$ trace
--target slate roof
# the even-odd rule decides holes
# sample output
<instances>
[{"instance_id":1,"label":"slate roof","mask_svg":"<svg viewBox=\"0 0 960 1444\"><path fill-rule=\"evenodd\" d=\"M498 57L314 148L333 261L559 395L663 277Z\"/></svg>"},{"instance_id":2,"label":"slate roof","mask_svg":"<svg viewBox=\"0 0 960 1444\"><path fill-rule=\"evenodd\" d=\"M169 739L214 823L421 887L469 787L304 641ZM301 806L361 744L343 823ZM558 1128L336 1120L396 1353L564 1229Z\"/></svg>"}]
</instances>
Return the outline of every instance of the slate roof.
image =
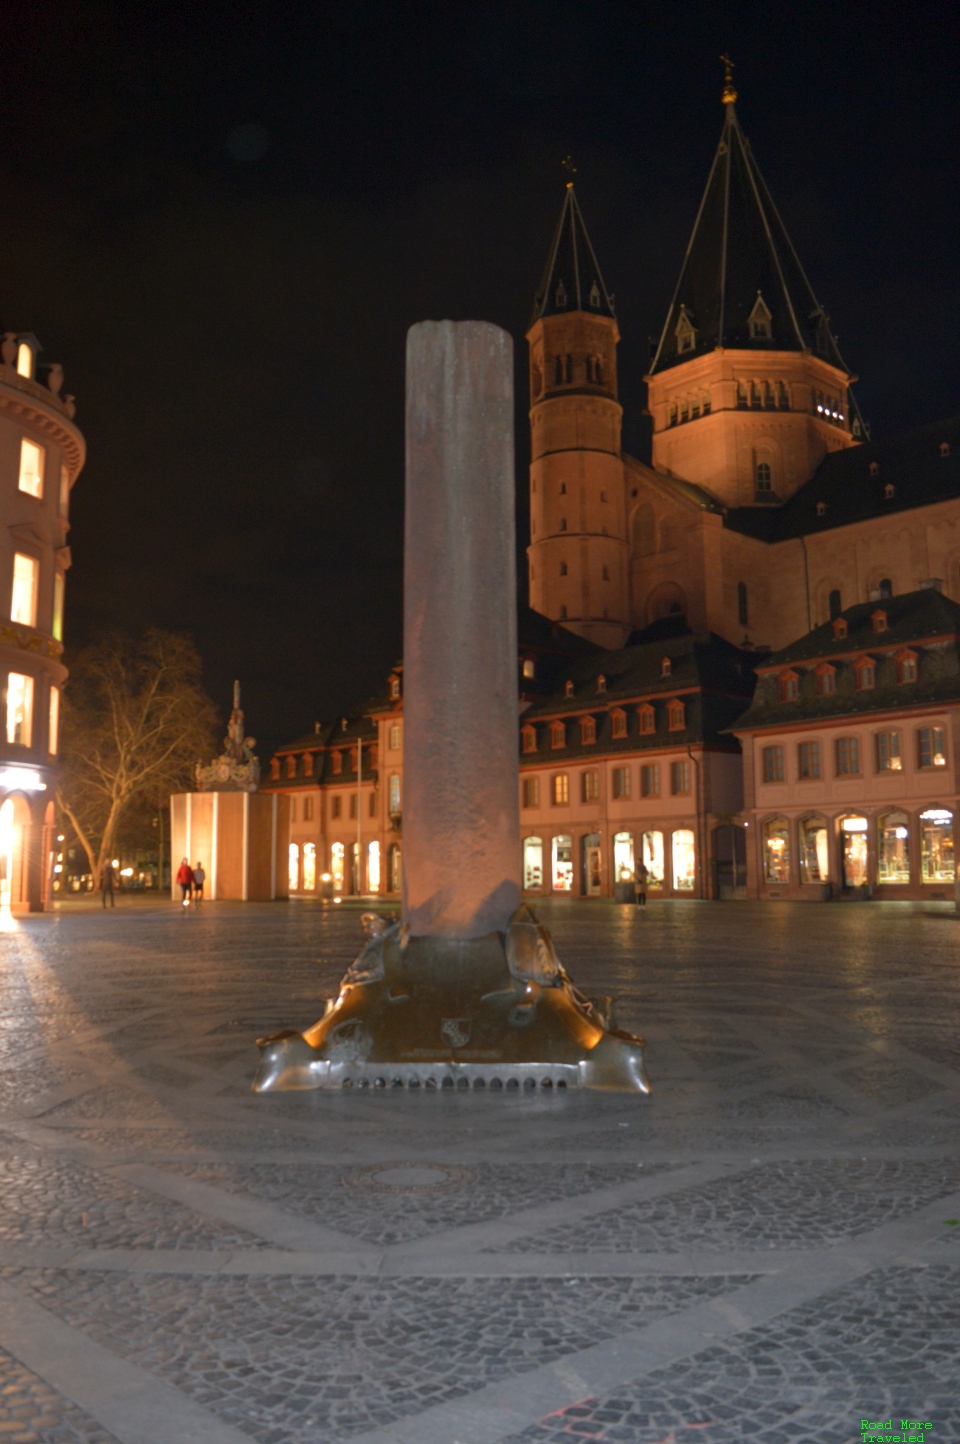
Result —
<instances>
[{"instance_id":1,"label":"slate roof","mask_svg":"<svg viewBox=\"0 0 960 1444\"><path fill-rule=\"evenodd\" d=\"M319 724L319 731L312 730L276 749L273 755L281 760L281 777L264 776L261 786L264 791L280 789L286 791L295 786L312 788L321 783L340 785L356 784L357 778L356 770L351 768L350 749L360 735L365 745L363 780L376 779L378 771L369 768L369 746L377 742L378 732L376 724L367 715L351 718L338 718L333 722ZM314 753L314 771L312 776L303 776L300 760L305 753ZM291 778L286 775L286 757L294 754L298 760L296 777ZM342 773L333 773L333 752L341 749Z\"/></svg>"},{"instance_id":2,"label":"slate roof","mask_svg":"<svg viewBox=\"0 0 960 1444\"><path fill-rule=\"evenodd\" d=\"M724 524L734 530L770 543L823 531L960 496L960 417L953 418L916 428L889 440L869 442L827 454L811 478L783 506L766 508L747 506L727 511ZM826 508L818 515L818 506Z\"/></svg>"},{"instance_id":3,"label":"slate roof","mask_svg":"<svg viewBox=\"0 0 960 1444\"><path fill-rule=\"evenodd\" d=\"M584 311L613 318L615 314L612 296L607 291L587 232L571 181L567 186L559 219L551 244L545 268L535 297L531 324L541 317L575 311Z\"/></svg>"},{"instance_id":4,"label":"slate roof","mask_svg":"<svg viewBox=\"0 0 960 1444\"><path fill-rule=\"evenodd\" d=\"M753 686L753 657L711 633L684 632L646 641L615 651L602 651L571 664L558 691L530 707L521 717L521 727L537 727L537 752L521 751L521 767L576 758L651 750L704 742L729 747L729 727L749 702ZM685 702L687 727L673 732L668 729L667 706L674 696ZM637 706L644 701L654 706L656 731L640 734ZM567 722L566 746L558 749L551 745L549 722L555 718ZM595 718L597 739L593 744L580 743L579 718L588 716ZM627 737L613 738L611 712L619 706L627 712ZM661 675L663 658L671 659L671 675ZM598 692L597 681L601 673L606 680L606 691ZM566 680L574 682L573 696L566 696Z\"/></svg>"},{"instance_id":5,"label":"slate roof","mask_svg":"<svg viewBox=\"0 0 960 1444\"><path fill-rule=\"evenodd\" d=\"M757 660L757 688L750 706L735 724L736 732L813 720L823 720L960 701L960 605L931 588L848 608L840 614L847 624L847 636L836 638L833 622L825 623L786 648ZM875 687L858 691L854 663L865 654L875 660ZM916 653L917 677L915 682L899 682L896 655L906 648ZM799 697L790 701L781 698L780 673L788 668L799 672ZM819 695L816 665L827 661L836 668L834 693ZM871 619L878 610L887 613L887 629L876 633Z\"/></svg>"},{"instance_id":6,"label":"slate roof","mask_svg":"<svg viewBox=\"0 0 960 1444\"><path fill-rule=\"evenodd\" d=\"M848 372L829 326L829 320L814 293L741 130L733 102L726 103L724 125L651 371L656 373L718 347L779 351L810 351ZM752 338L748 323L760 294L770 314L770 338ZM696 331L695 348L679 353L675 329L684 307Z\"/></svg>"}]
</instances>

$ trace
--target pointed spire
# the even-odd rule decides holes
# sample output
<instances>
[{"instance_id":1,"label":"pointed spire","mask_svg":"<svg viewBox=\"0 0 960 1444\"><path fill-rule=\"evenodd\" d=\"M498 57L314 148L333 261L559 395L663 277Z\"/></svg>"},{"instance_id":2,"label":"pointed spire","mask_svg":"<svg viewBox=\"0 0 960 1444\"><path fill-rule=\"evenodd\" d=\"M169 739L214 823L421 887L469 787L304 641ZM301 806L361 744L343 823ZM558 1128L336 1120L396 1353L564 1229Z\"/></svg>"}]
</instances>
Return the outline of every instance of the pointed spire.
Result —
<instances>
[{"instance_id":1,"label":"pointed spire","mask_svg":"<svg viewBox=\"0 0 960 1444\"><path fill-rule=\"evenodd\" d=\"M825 312L812 289L743 134L736 115L736 93L729 56L720 57L725 66L724 123L678 281L650 373L658 372L719 346L737 349L809 351L847 372Z\"/></svg>"},{"instance_id":2,"label":"pointed spire","mask_svg":"<svg viewBox=\"0 0 960 1444\"><path fill-rule=\"evenodd\" d=\"M571 177L567 182L563 205L550 248L545 269L534 302L532 322L545 316L572 311L581 311L611 317L615 315L612 296L607 292L582 216ZM568 157L564 164L571 176L574 170Z\"/></svg>"}]
</instances>

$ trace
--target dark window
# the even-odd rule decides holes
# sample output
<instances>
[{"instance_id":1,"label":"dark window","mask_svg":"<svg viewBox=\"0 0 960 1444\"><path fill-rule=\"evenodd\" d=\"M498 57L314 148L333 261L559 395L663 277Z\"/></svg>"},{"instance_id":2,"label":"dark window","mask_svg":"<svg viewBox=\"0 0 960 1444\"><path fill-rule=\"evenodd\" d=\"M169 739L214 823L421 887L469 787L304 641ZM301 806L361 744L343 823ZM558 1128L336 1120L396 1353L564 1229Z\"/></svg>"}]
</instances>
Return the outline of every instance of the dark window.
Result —
<instances>
[{"instance_id":1,"label":"dark window","mask_svg":"<svg viewBox=\"0 0 960 1444\"><path fill-rule=\"evenodd\" d=\"M815 741L803 742L798 745L798 775L800 779L817 779L821 776L820 763L820 743Z\"/></svg>"},{"instance_id":2,"label":"dark window","mask_svg":"<svg viewBox=\"0 0 960 1444\"><path fill-rule=\"evenodd\" d=\"M858 737L838 738L835 745L836 771L837 776L852 775L860 774L859 741Z\"/></svg>"},{"instance_id":3,"label":"dark window","mask_svg":"<svg viewBox=\"0 0 960 1444\"><path fill-rule=\"evenodd\" d=\"M748 626L748 596L746 584L740 581L737 588L739 623L743 626Z\"/></svg>"},{"instance_id":4,"label":"dark window","mask_svg":"<svg viewBox=\"0 0 960 1444\"><path fill-rule=\"evenodd\" d=\"M842 609L841 598L841 593L839 589L833 589L829 595L829 613L831 621L835 619L840 615Z\"/></svg>"},{"instance_id":5,"label":"dark window","mask_svg":"<svg viewBox=\"0 0 960 1444\"><path fill-rule=\"evenodd\" d=\"M563 383L563 362L561 357L557 356L555 360L555 382L558 386Z\"/></svg>"},{"instance_id":6,"label":"dark window","mask_svg":"<svg viewBox=\"0 0 960 1444\"><path fill-rule=\"evenodd\" d=\"M573 379L573 358L571 354L567 354L565 368L565 379L567 383L571 383Z\"/></svg>"},{"instance_id":7,"label":"dark window","mask_svg":"<svg viewBox=\"0 0 960 1444\"><path fill-rule=\"evenodd\" d=\"M780 782L784 780L784 754L783 747L779 745L763 747L762 756L763 782Z\"/></svg>"},{"instance_id":8,"label":"dark window","mask_svg":"<svg viewBox=\"0 0 960 1444\"><path fill-rule=\"evenodd\" d=\"M671 762L671 793L676 796L690 793L690 763L687 761Z\"/></svg>"},{"instance_id":9,"label":"dark window","mask_svg":"<svg viewBox=\"0 0 960 1444\"><path fill-rule=\"evenodd\" d=\"M889 578L880 580L879 589L880 599L887 599L892 598L893 592L892 581Z\"/></svg>"},{"instance_id":10,"label":"dark window","mask_svg":"<svg viewBox=\"0 0 960 1444\"><path fill-rule=\"evenodd\" d=\"M772 488L772 477L770 464L766 462L758 462L756 468L756 484L758 492L769 492Z\"/></svg>"},{"instance_id":11,"label":"dark window","mask_svg":"<svg viewBox=\"0 0 960 1444\"><path fill-rule=\"evenodd\" d=\"M642 766L640 770L641 795L645 797L652 796L658 796L660 792L659 764L648 764Z\"/></svg>"}]
</instances>

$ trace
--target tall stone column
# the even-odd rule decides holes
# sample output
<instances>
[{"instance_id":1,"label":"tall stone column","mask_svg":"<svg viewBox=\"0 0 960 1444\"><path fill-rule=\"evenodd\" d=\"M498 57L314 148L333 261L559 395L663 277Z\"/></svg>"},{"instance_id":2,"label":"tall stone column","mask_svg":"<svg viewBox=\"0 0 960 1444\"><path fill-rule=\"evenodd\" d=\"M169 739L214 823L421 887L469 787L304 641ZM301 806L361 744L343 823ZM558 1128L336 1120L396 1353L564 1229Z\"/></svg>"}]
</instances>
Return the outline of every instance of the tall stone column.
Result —
<instances>
[{"instance_id":1,"label":"tall stone column","mask_svg":"<svg viewBox=\"0 0 960 1444\"><path fill-rule=\"evenodd\" d=\"M405 571L404 598L404 919L412 934L470 939L506 929L521 897L518 796L518 728L512 339L490 322L423 322L409 329L407 344Z\"/></svg>"}]
</instances>

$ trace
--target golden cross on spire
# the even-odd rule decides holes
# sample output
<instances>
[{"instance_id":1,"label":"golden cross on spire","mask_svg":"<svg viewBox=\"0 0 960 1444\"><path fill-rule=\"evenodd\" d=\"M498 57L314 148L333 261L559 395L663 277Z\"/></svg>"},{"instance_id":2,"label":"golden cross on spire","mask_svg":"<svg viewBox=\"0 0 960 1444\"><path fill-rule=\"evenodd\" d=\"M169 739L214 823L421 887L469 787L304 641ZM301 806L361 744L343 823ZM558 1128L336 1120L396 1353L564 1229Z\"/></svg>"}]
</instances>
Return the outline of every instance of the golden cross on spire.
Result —
<instances>
[{"instance_id":1,"label":"golden cross on spire","mask_svg":"<svg viewBox=\"0 0 960 1444\"><path fill-rule=\"evenodd\" d=\"M733 82L733 75L734 63L730 58L728 54L724 53L719 57L725 69L724 82L724 88L722 94L722 100L725 105L734 103L737 98L737 92Z\"/></svg>"},{"instance_id":2,"label":"golden cross on spire","mask_svg":"<svg viewBox=\"0 0 960 1444\"><path fill-rule=\"evenodd\" d=\"M569 178L567 182L567 189L573 188L573 177L576 172L576 167L573 163L571 155L567 155L561 163L563 168L567 171Z\"/></svg>"}]
</instances>

